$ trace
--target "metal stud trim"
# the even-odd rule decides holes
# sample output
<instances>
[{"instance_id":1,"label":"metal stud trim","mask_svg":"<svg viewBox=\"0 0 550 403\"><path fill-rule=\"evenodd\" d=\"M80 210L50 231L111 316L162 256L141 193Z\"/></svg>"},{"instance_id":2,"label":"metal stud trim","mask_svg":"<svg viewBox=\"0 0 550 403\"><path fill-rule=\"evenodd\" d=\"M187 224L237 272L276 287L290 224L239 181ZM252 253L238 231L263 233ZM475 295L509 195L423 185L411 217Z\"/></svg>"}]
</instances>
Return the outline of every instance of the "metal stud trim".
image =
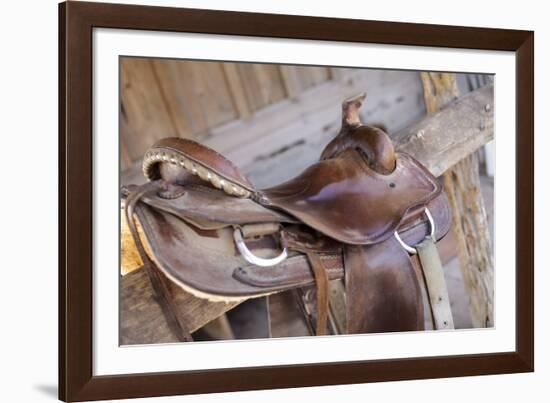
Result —
<instances>
[{"instance_id":1,"label":"metal stud trim","mask_svg":"<svg viewBox=\"0 0 550 403\"><path fill-rule=\"evenodd\" d=\"M223 190L227 194L238 197L247 198L251 196L251 192L239 185L220 176L206 167L175 152L167 151L159 152L149 151L144 156L142 169L146 178L151 179L150 173L152 166L160 162L166 162L183 167L189 172L212 184L215 188Z\"/></svg>"}]
</instances>

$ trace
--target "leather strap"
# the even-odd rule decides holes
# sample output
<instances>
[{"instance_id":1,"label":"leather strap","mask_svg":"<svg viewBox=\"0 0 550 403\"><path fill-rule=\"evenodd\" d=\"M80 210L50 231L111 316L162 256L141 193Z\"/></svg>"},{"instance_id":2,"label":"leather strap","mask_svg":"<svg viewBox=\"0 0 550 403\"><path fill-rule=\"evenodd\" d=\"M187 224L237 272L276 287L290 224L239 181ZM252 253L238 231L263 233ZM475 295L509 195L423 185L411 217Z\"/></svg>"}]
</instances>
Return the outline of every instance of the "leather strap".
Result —
<instances>
[{"instance_id":1,"label":"leather strap","mask_svg":"<svg viewBox=\"0 0 550 403\"><path fill-rule=\"evenodd\" d=\"M287 248L304 253L307 257L314 279L316 287L316 335L326 335L327 321L329 309L329 276L327 268L323 262L320 253L333 252L339 251L340 248L330 239L311 232L294 228L294 230L285 230L281 231L282 244Z\"/></svg>"},{"instance_id":2,"label":"leather strap","mask_svg":"<svg viewBox=\"0 0 550 403\"><path fill-rule=\"evenodd\" d=\"M434 329L438 330L443 329L454 329L454 325L448 292L441 261L434 241L430 238L427 238L416 247L418 254L420 264L424 277L434 324Z\"/></svg>"},{"instance_id":3,"label":"leather strap","mask_svg":"<svg viewBox=\"0 0 550 403\"><path fill-rule=\"evenodd\" d=\"M244 225L240 227L243 238L248 238L259 237L263 236L270 235L280 232L280 224L276 222L272 223L268 223L250 224Z\"/></svg>"},{"instance_id":4,"label":"leather strap","mask_svg":"<svg viewBox=\"0 0 550 403\"><path fill-rule=\"evenodd\" d=\"M316 335L326 335L327 320L329 304L329 282L327 272L319 255L309 251L307 254L315 279L316 287L316 305L317 309L316 322Z\"/></svg>"},{"instance_id":5,"label":"leather strap","mask_svg":"<svg viewBox=\"0 0 550 403\"><path fill-rule=\"evenodd\" d=\"M177 310L170 290L165 280L153 261L149 257L144 248L135 223L134 216L135 205L144 194L160 190L161 186L155 182L149 182L128 195L125 201L125 213L127 218L128 226L133 237L136 247L144 265L153 289L155 298L159 304L170 327L180 342L194 341L187 327L177 314Z\"/></svg>"},{"instance_id":6,"label":"leather strap","mask_svg":"<svg viewBox=\"0 0 550 403\"><path fill-rule=\"evenodd\" d=\"M391 237L380 243L368 246L347 245L344 252L347 319L348 334L400 331L424 330L424 311L421 290L418 280L408 254L401 246L395 238Z\"/></svg>"}]
</instances>

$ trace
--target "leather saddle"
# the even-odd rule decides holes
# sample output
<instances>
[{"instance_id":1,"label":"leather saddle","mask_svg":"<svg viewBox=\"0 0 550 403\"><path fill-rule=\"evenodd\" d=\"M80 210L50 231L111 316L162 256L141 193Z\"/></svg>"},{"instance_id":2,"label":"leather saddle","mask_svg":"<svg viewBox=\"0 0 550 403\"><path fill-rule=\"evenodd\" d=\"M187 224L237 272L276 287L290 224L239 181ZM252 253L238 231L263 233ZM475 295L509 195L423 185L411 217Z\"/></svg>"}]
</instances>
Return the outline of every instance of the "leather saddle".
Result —
<instances>
[{"instance_id":1,"label":"leather saddle","mask_svg":"<svg viewBox=\"0 0 550 403\"><path fill-rule=\"evenodd\" d=\"M361 333L418 330L424 330L423 275L411 258L416 246L428 237L437 242L449 231L450 219L446 196L437 180L417 161L407 153L396 152L388 135L382 129L363 125L357 113L364 97L357 97L343 103L342 130L323 150L319 161L291 180L269 189L256 189L231 161L214 151L194 141L178 138L166 138L153 145L143 157L143 171L148 181L145 185L127 187L123 192L129 226L158 298L169 321L181 335L180 340L190 340L190 335L174 310L167 290L159 276L164 276L195 296L215 301L258 297L286 290L314 286L316 291L316 334L326 334L330 281L342 280L345 288L346 333Z\"/></svg>"}]
</instances>

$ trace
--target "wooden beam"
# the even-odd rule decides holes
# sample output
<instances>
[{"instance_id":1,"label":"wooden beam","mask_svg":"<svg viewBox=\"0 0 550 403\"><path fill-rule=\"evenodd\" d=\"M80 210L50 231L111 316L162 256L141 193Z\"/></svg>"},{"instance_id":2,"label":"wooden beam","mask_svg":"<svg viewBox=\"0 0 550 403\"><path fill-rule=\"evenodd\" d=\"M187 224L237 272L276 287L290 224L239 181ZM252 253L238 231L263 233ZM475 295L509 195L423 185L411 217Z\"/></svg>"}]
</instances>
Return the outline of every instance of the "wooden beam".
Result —
<instances>
[{"instance_id":1,"label":"wooden beam","mask_svg":"<svg viewBox=\"0 0 550 403\"><path fill-rule=\"evenodd\" d=\"M451 103L441 110L400 131L392 136L397 148L410 154L424 164L435 176L439 176L451 167L493 139L494 131L494 116L493 85L489 85L470 93Z\"/></svg>"},{"instance_id":2,"label":"wooden beam","mask_svg":"<svg viewBox=\"0 0 550 403\"><path fill-rule=\"evenodd\" d=\"M165 319L161 309L154 297L148 276L143 267L121 277L120 298L121 310L124 314L120 316L120 344L142 344L172 342L178 342L177 338L172 332ZM178 314L182 317L191 333L222 315L241 302L214 302L195 297L172 283L171 288L175 303L178 307Z\"/></svg>"},{"instance_id":3,"label":"wooden beam","mask_svg":"<svg viewBox=\"0 0 550 403\"><path fill-rule=\"evenodd\" d=\"M493 327L493 287L494 271L490 238L484 202L481 193L481 186L479 176L479 161L474 148L448 170L443 170L444 185L448 196L453 218L453 229L457 243L458 255L467 293L470 299L469 304L473 327ZM436 113L458 97L458 90L454 74L442 73L421 73L421 79L423 84L426 107L428 114ZM461 124L463 120L473 121L477 126L478 132L487 131L487 125L493 125L493 119L479 120L478 115L482 111L481 116L492 115L493 106L491 101L484 104L472 105L473 109L464 111L464 116L453 119L456 124ZM445 127L441 127L441 133L446 133ZM452 158L444 158L448 162L452 162Z\"/></svg>"}]
</instances>

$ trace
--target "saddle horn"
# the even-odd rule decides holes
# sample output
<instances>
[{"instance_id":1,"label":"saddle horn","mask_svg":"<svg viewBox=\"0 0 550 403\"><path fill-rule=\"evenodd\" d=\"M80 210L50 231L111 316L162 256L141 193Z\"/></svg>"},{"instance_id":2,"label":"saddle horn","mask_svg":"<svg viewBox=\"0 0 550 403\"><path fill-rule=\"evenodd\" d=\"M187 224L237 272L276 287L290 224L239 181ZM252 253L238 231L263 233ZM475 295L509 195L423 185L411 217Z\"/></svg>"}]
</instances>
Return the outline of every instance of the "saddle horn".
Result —
<instances>
[{"instance_id":1,"label":"saddle horn","mask_svg":"<svg viewBox=\"0 0 550 403\"><path fill-rule=\"evenodd\" d=\"M381 127L369 126L363 125L360 119L359 110L366 98L366 93L362 93L358 95L347 99L342 104L342 125L340 131L336 137L326 146L321 155L320 160L324 160L336 157L345 150L350 148L355 149L363 156L370 167L377 172L384 175L390 174L395 169L396 163L396 158L394 146L389 136Z\"/></svg>"},{"instance_id":2,"label":"saddle horn","mask_svg":"<svg viewBox=\"0 0 550 403\"><path fill-rule=\"evenodd\" d=\"M362 125L359 114L359 110L363 102L366 98L366 94L365 92L355 96L347 99L343 101L342 106L342 126Z\"/></svg>"}]
</instances>

